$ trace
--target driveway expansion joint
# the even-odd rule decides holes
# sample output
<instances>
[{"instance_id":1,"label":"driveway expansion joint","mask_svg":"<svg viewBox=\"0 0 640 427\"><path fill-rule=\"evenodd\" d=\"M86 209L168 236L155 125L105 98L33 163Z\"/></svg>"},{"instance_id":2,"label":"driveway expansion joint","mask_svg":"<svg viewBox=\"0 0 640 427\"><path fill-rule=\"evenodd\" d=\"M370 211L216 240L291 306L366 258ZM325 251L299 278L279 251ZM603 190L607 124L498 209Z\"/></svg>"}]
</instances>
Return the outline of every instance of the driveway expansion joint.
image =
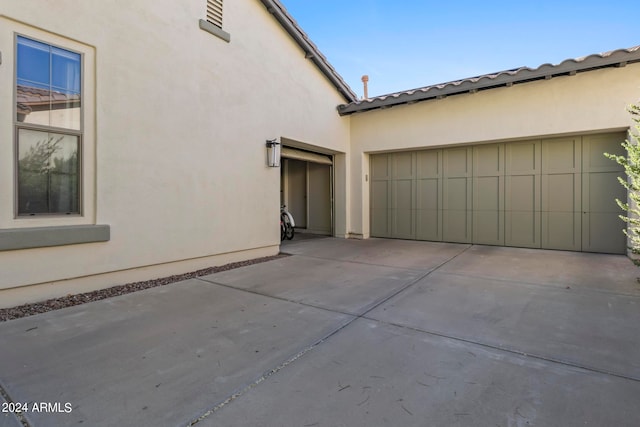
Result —
<instances>
[{"instance_id":1,"label":"driveway expansion joint","mask_svg":"<svg viewBox=\"0 0 640 427\"><path fill-rule=\"evenodd\" d=\"M0 396L8 403L16 403L11 397L4 386L3 385L1 381L0 383ZM31 427L31 426L22 413L18 412L11 412L15 417L21 424L24 427Z\"/></svg>"},{"instance_id":2,"label":"driveway expansion joint","mask_svg":"<svg viewBox=\"0 0 640 427\"><path fill-rule=\"evenodd\" d=\"M534 287L538 287L548 289L555 289L559 291L565 291L570 290L571 292L580 293L600 295L605 295L636 298L640 298L640 288L638 293L629 293L581 287L577 285L558 282L540 283L517 279L509 279L475 274L452 272L442 271L437 274L447 275L470 278L478 278L503 283L517 284ZM570 289L566 287L570 285Z\"/></svg>"},{"instance_id":3,"label":"driveway expansion joint","mask_svg":"<svg viewBox=\"0 0 640 427\"><path fill-rule=\"evenodd\" d=\"M611 376L635 382L640 382L640 377L630 376L598 368L588 366L569 361L522 351L512 348L495 345L473 340L468 338L458 337L435 331L431 331L416 327L392 322L387 322L367 316L360 316L364 319L378 323L383 325L387 325L439 337L487 348L525 357L539 360L560 365L579 369L604 375Z\"/></svg>"},{"instance_id":4,"label":"driveway expansion joint","mask_svg":"<svg viewBox=\"0 0 640 427\"><path fill-rule=\"evenodd\" d=\"M313 308L337 314L345 315L354 317L358 317L360 315L357 313L352 313L329 308L304 302L294 300L249 289L237 287L231 285L218 282L208 279L199 277L195 279L201 281L208 283L237 291L244 292L255 295L264 297L271 298L281 301L295 304Z\"/></svg>"},{"instance_id":5,"label":"driveway expansion joint","mask_svg":"<svg viewBox=\"0 0 640 427\"><path fill-rule=\"evenodd\" d=\"M217 411L248 392L269 378L296 361L325 341L349 325L359 317L352 317L352 319L348 319L340 326L315 342L307 346L297 353L280 364L264 373L252 382L242 387L224 400L220 402L196 419L192 420L187 426L190 427L195 425Z\"/></svg>"},{"instance_id":6,"label":"driveway expansion joint","mask_svg":"<svg viewBox=\"0 0 640 427\"><path fill-rule=\"evenodd\" d=\"M289 256L293 256L297 257L310 259L332 261L350 264L381 267L403 270L422 272L429 271L429 270L411 267L400 267L396 265L393 265L351 260L346 260L338 258L322 257L303 254L289 254Z\"/></svg>"}]
</instances>

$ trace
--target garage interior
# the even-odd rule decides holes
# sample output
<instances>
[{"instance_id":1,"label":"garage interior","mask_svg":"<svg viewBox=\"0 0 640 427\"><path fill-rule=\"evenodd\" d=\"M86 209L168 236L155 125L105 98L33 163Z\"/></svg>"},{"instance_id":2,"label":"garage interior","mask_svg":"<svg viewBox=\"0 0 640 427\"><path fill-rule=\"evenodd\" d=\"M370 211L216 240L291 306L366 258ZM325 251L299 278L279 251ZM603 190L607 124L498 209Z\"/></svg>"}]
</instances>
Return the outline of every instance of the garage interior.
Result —
<instances>
[{"instance_id":1,"label":"garage interior","mask_svg":"<svg viewBox=\"0 0 640 427\"><path fill-rule=\"evenodd\" d=\"M379 237L591 252L626 254L626 238L622 232L626 224L618 217L622 212L614 199L626 200L626 191L616 178L625 176L622 167L602 153L625 154L621 144L627 136L627 132L613 132L507 142L370 155L370 212L372 237Z\"/></svg>"},{"instance_id":2,"label":"garage interior","mask_svg":"<svg viewBox=\"0 0 640 427\"><path fill-rule=\"evenodd\" d=\"M333 161L332 156L312 152L291 147L283 146L281 152L281 204L285 205L294 218L296 231L313 234L324 235L333 235L332 176L332 169Z\"/></svg>"}]
</instances>

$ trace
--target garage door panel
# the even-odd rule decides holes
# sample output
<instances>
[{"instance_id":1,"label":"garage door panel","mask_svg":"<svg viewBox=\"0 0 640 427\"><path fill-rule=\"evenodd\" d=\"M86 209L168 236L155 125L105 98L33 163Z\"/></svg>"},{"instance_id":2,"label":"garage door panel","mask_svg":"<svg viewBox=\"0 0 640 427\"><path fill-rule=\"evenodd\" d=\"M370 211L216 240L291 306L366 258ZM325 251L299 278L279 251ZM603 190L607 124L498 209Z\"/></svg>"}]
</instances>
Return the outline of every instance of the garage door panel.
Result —
<instances>
[{"instance_id":1,"label":"garage door panel","mask_svg":"<svg viewBox=\"0 0 640 427\"><path fill-rule=\"evenodd\" d=\"M540 247L540 234L541 230L540 223L540 175L521 175L519 176L509 176L505 177L505 243L507 246L526 247L530 247L535 248Z\"/></svg>"},{"instance_id":2,"label":"garage door panel","mask_svg":"<svg viewBox=\"0 0 640 427\"><path fill-rule=\"evenodd\" d=\"M470 231L471 225L468 210L443 210L443 240L448 242L469 243L471 242L471 235Z\"/></svg>"},{"instance_id":3,"label":"garage door panel","mask_svg":"<svg viewBox=\"0 0 640 427\"><path fill-rule=\"evenodd\" d=\"M504 245L504 236L503 232L504 216L503 202L504 186L504 178L501 176L493 176L489 177L475 177L473 191L473 243L481 244L500 245Z\"/></svg>"},{"instance_id":4,"label":"garage door panel","mask_svg":"<svg viewBox=\"0 0 640 427\"><path fill-rule=\"evenodd\" d=\"M375 181L371 183L371 201L372 209L377 210L387 210L388 208L389 182L385 181Z\"/></svg>"},{"instance_id":5,"label":"garage door panel","mask_svg":"<svg viewBox=\"0 0 640 427\"><path fill-rule=\"evenodd\" d=\"M372 236L377 237L391 237L391 234L389 230L389 211L385 209L371 209L371 232Z\"/></svg>"},{"instance_id":6,"label":"garage door panel","mask_svg":"<svg viewBox=\"0 0 640 427\"><path fill-rule=\"evenodd\" d=\"M443 227L443 240L452 242L469 243L472 241L471 229L472 223L471 198L471 178L445 178L443 185L443 211L442 215Z\"/></svg>"},{"instance_id":7,"label":"garage door panel","mask_svg":"<svg viewBox=\"0 0 640 427\"><path fill-rule=\"evenodd\" d=\"M414 239L415 237L412 224L413 222L413 215L414 211L408 210L392 209L392 228L391 232L393 237L397 238L406 239Z\"/></svg>"},{"instance_id":8,"label":"garage door panel","mask_svg":"<svg viewBox=\"0 0 640 427\"><path fill-rule=\"evenodd\" d=\"M580 213L566 212L542 212L542 248L549 249L572 250L577 251L581 251L581 238Z\"/></svg>"},{"instance_id":9,"label":"garage door panel","mask_svg":"<svg viewBox=\"0 0 640 427\"><path fill-rule=\"evenodd\" d=\"M444 193L444 208L450 210L466 210L470 208L469 203L470 196L469 187L470 178L445 178Z\"/></svg>"},{"instance_id":10,"label":"garage door panel","mask_svg":"<svg viewBox=\"0 0 640 427\"><path fill-rule=\"evenodd\" d=\"M415 168L413 158L414 154L410 152L404 153L395 153L391 155L392 162L392 178L395 179L409 178L413 178L415 174Z\"/></svg>"},{"instance_id":11,"label":"garage door panel","mask_svg":"<svg viewBox=\"0 0 640 427\"><path fill-rule=\"evenodd\" d=\"M501 210L501 204L503 191L502 186L503 181L502 177L479 177L474 179L475 186L474 187L474 211L479 210L489 210L496 211Z\"/></svg>"},{"instance_id":12,"label":"garage door panel","mask_svg":"<svg viewBox=\"0 0 640 427\"><path fill-rule=\"evenodd\" d=\"M444 174L448 177L465 177L470 176L471 169L470 154L471 148L459 148L455 149L448 149L444 150Z\"/></svg>"},{"instance_id":13,"label":"garage door panel","mask_svg":"<svg viewBox=\"0 0 640 427\"><path fill-rule=\"evenodd\" d=\"M535 141L527 141L508 143L505 148L506 155L505 166L505 170L508 175L514 175L540 173L540 140Z\"/></svg>"},{"instance_id":14,"label":"garage door panel","mask_svg":"<svg viewBox=\"0 0 640 427\"><path fill-rule=\"evenodd\" d=\"M583 219L583 227L587 229L583 233L583 245L582 250L588 252L595 252L621 254L625 254L626 238L622 231L627 225L620 219L618 214L612 213L596 213L592 212Z\"/></svg>"},{"instance_id":15,"label":"garage door panel","mask_svg":"<svg viewBox=\"0 0 640 427\"><path fill-rule=\"evenodd\" d=\"M548 139L542 140L542 174L548 174L570 172L580 172L581 168L581 139L578 137L571 137L569 138L564 138Z\"/></svg>"},{"instance_id":16,"label":"garage door panel","mask_svg":"<svg viewBox=\"0 0 640 427\"><path fill-rule=\"evenodd\" d=\"M504 245L503 229L504 219L504 211L474 211L473 234L473 243L477 244L498 245Z\"/></svg>"},{"instance_id":17,"label":"garage door panel","mask_svg":"<svg viewBox=\"0 0 640 427\"><path fill-rule=\"evenodd\" d=\"M621 171L623 168L614 161L607 158L603 153L607 153L626 156L625 150L621 145L627 134L618 132L609 134L599 135L593 135L585 136L583 142L583 172L596 172Z\"/></svg>"},{"instance_id":18,"label":"garage door panel","mask_svg":"<svg viewBox=\"0 0 640 427\"><path fill-rule=\"evenodd\" d=\"M614 199L620 199L626 201L626 191L619 182L618 179L622 174L618 172L603 172L599 173L591 173L584 176L583 183L585 186L585 196L583 201L584 211L593 213L596 212L622 213L622 212Z\"/></svg>"},{"instance_id":19,"label":"garage door panel","mask_svg":"<svg viewBox=\"0 0 640 427\"><path fill-rule=\"evenodd\" d=\"M408 239L415 238L413 231L413 217L414 211L413 204L415 200L414 191L414 180L403 179L405 180L393 180L392 207L392 227L391 232L393 237Z\"/></svg>"},{"instance_id":20,"label":"garage door panel","mask_svg":"<svg viewBox=\"0 0 640 427\"><path fill-rule=\"evenodd\" d=\"M417 209L423 210L434 209L438 209L440 206L439 197L440 193L439 188L439 179L423 179L418 181L417 182Z\"/></svg>"},{"instance_id":21,"label":"garage door panel","mask_svg":"<svg viewBox=\"0 0 640 427\"><path fill-rule=\"evenodd\" d=\"M389 179L391 174L389 160L389 155L383 154L375 155L370 157L370 171L372 180L379 179Z\"/></svg>"},{"instance_id":22,"label":"garage door panel","mask_svg":"<svg viewBox=\"0 0 640 427\"><path fill-rule=\"evenodd\" d=\"M441 180L437 178L431 179L419 179L417 182L417 190L416 194L417 198L416 225L416 239L421 240L442 241L442 230L440 210L441 210Z\"/></svg>"},{"instance_id":23,"label":"garage door panel","mask_svg":"<svg viewBox=\"0 0 640 427\"><path fill-rule=\"evenodd\" d=\"M441 162L442 150L430 150L428 151L421 151L417 153L417 175L418 179L431 178L441 178Z\"/></svg>"},{"instance_id":24,"label":"garage door panel","mask_svg":"<svg viewBox=\"0 0 640 427\"><path fill-rule=\"evenodd\" d=\"M508 211L525 211L532 212L540 209L539 194L540 190L539 185L539 176L533 175L522 175L520 176L507 176L505 179L505 209Z\"/></svg>"},{"instance_id":25,"label":"garage door panel","mask_svg":"<svg viewBox=\"0 0 640 427\"><path fill-rule=\"evenodd\" d=\"M388 205L390 197L389 191L390 181L372 181L370 186L371 196L371 234L378 237L390 237L390 218Z\"/></svg>"},{"instance_id":26,"label":"garage door panel","mask_svg":"<svg viewBox=\"0 0 640 427\"><path fill-rule=\"evenodd\" d=\"M570 212L579 211L579 198L577 201L578 192L577 177L573 174L557 174L555 175L546 175L542 176L543 186L542 210L552 212Z\"/></svg>"},{"instance_id":27,"label":"garage door panel","mask_svg":"<svg viewBox=\"0 0 640 427\"><path fill-rule=\"evenodd\" d=\"M618 181L618 176L624 176L623 168L615 162L604 157L603 153L607 152L624 156L625 152L621 144L627 134L623 132L609 134L585 136L583 142L582 206L582 250L590 252L601 252L621 254L626 253L626 237L622 231L627 225L618 217L622 212L615 201L616 198L626 201L626 191Z\"/></svg>"},{"instance_id":28,"label":"garage door panel","mask_svg":"<svg viewBox=\"0 0 640 427\"><path fill-rule=\"evenodd\" d=\"M403 210L411 210L414 199L413 190L413 180L395 180L391 182L393 183L392 209Z\"/></svg>"},{"instance_id":29,"label":"garage door panel","mask_svg":"<svg viewBox=\"0 0 640 427\"><path fill-rule=\"evenodd\" d=\"M506 226L505 235L505 244L508 246L520 247L541 248L540 229L541 215L540 211L507 211L505 214L505 222Z\"/></svg>"},{"instance_id":30,"label":"garage door panel","mask_svg":"<svg viewBox=\"0 0 640 427\"><path fill-rule=\"evenodd\" d=\"M418 240L441 241L442 237L440 221L440 211L435 209L427 209L423 210L418 210L416 220L416 237Z\"/></svg>"},{"instance_id":31,"label":"garage door panel","mask_svg":"<svg viewBox=\"0 0 640 427\"><path fill-rule=\"evenodd\" d=\"M488 145L478 146L473 148L474 156L473 172L474 176L490 176L502 174L503 168L503 144L492 144Z\"/></svg>"}]
</instances>

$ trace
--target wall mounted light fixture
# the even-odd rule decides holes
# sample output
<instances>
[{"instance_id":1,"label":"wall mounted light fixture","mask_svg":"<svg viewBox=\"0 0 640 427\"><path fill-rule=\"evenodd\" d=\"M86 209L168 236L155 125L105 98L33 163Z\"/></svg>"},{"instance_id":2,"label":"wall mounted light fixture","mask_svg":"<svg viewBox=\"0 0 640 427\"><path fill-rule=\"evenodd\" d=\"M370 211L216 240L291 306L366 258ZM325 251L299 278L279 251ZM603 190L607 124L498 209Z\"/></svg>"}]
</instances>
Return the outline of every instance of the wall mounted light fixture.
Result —
<instances>
[{"instance_id":1,"label":"wall mounted light fixture","mask_svg":"<svg viewBox=\"0 0 640 427\"><path fill-rule=\"evenodd\" d=\"M280 167L280 162L281 151L280 149L281 145L277 138L275 139L266 141L267 155L267 163L269 167Z\"/></svg>"}]
</instances>

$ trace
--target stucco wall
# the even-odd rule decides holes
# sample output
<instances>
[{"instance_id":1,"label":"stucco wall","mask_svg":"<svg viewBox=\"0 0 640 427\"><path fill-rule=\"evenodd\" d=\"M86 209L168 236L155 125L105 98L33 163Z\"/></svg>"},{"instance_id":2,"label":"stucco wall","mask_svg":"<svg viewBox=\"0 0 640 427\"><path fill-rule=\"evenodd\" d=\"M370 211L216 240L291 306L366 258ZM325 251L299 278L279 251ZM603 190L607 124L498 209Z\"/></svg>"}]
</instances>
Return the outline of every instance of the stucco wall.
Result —
<instances>
[{"instance_id":1,"label":"stucco wall","mask_svg":"<svg viewBox=\"0 0 640 427\"><path fill-rule=\"evenodd\" d=\"M354 114L351 117L351 166L352 170L350 224L352 233L368 237L369 233L369 153L521 139L533 137L627 129L633 124L625 108L640 99L640 63L620 68L610 68L580 73L573 76L560 77L478 92L474 94L461 94L441 99Z\"/></svg>"},{"instance_id":2,"label":"stucco wall","mask_svg":"<svg viewBox=\"0 0 640 427\"><path fill-rule=\"evenodd\" d=\"M224 255L224 261L277 252L279 243L278 221L280 171L266 166L265 139L285 137L340 153L347 153L350 118L337 115L335 106L345 101L257 0L227 1L224 5L224 30L231 34L230 44L200 29L197 21L205 16L206 0L113 2L61 0L54 5L46 0L22 2L0 0L0 39L3 62L0 66L0 153L1 182L0 187L0 229L82 223L109 224L112 236L109 242L0 252L0 289L44 283L185 260L208 260L210 256ZM91 67L84 93L95 92L95 110L88 108L86 143L96 147L86 153L84 175L88 185L84 218L13 218L13 94L14 59L13 32L52 34L53 42L76 41L95 51L95 68ZM343 218L337 223L346 230L345 198L336 201L336 214ZM337 175L336 187L346 186L346 175ZM342 154L340 169L347 169L347 156ZM116 281L124 281L129 276L120 274ZM108 285L103 278L98 286Z\"/></svg>"}]
</instances>

